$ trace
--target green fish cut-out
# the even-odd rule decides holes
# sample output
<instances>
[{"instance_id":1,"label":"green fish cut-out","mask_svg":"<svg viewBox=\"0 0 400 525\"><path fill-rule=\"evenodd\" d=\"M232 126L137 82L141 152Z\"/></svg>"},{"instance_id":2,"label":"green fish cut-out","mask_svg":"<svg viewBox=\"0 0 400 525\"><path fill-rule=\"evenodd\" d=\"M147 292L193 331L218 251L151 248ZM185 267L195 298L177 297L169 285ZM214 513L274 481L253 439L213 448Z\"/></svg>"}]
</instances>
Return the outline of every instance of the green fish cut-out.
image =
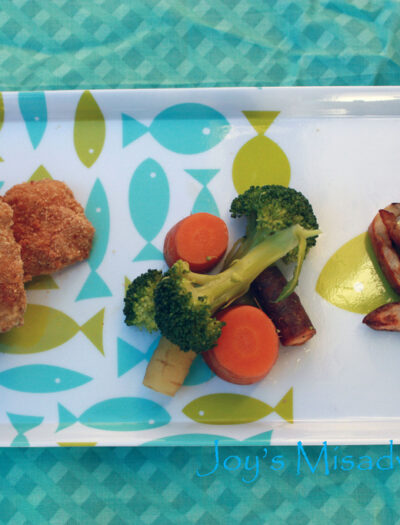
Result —
<instances>
[{"instance_id":1,"label":"green fish cut-out","mask_svg":"<svg viewBox=\"0 0 400 525\"><path fill-rule=\"evenodd\" d=\"M34 181L38 181L46 179L48 179L52 180L53 178L43 165L40 165L30 178L29 177L28 182Z\"/></svg>"},{"instance_id":2,"label":"green fish cut-out","mask_svg":"<svg viewBox=\"0 0 400 525\"><path fill-rule=\"evenodd\" d=\"M57 442L57 444L61 447L95 447L97 444L97 442Z\"/></svg>"},{"instance_id":3,"label":"green fish cut-out","mask_svg":"<svg viewBox=\"0 0 400 525\"><path fill-rule=\"evenodd\" d=\"M38 276L34 276L32 280L25 283L25 290L42 290L59 289L59 287L51 275L42 275Z\"/></svg>"},{"instance_id":4,"label":"green fish cut-out","mask_svg":"<svg viewBox=\"0 0 400 525\"><path fill-rule=\"evenodd\" d=\"M232 171L233 183L238 193L240 194L247 190L250 186L260 186L270 184L278 184L284 186L289 186L290 178L290 165L287 156L279 146L264 134L279 114L279 111L242 111L258 135L242 146L234 159Z\"/></svg>"},{"instance_id":5,"label":"green fish cut-out","mask_svg":"<svg viewBox=\"0 0 400 525\"><path fill-rule=\"evenodd\" d=\"M106 130L105 120L102 111L90 91L86 90L82 94L78 103L75 115L74 132L74 143L75 149L79 158L84 165L89 168L96 162L103 148Z\"/></svg>"},{"instance_id":6,"label":"green fish cut-out","mask_svg":"<svg viewBox=\"0 0 400 525\"><path fill-rule=\"evenodd\" d=\"M325 265L317 281L316 290L323 298L335 306L348 311L361 314L366 314L387 303L400 300L400 296L395 293L384 276L374 253L368 233L362 233L346 243L334 253Z\"/></svg>"},{"instance_id":7,"label":"green fish cut-out","mask_svg":"<svg viewBox=\"0 0 400 525\"><path fill-rule=\"evenodd\" d=\"M90 341L91 341L98 351L104 355L103 338L104 308L101 310L81 326L70 317L64 313L51 307L35 304L28 304L24 319L24 326L14 328L8 332L0 334L0 352L14 354L30 354L42 352L55 348L70 340L81 330Z\"/></svg>"},{"instance_id":8,"label":"green fish cut-out","mask_svg":"<svg viewBox=\"0 0 400 525\"><path fill-rule=\"evenodd\" d=\"M183 413L188 417L197 422L210 425L230 425L251 423L263 418L274 412L288 422L293 424L293 388L291 388L283 397L275 407L269 405L258 399L246 395L227 393L221 393L206 395L198 398L186 405L183 409Z\"/></svg>"}]
</instances>

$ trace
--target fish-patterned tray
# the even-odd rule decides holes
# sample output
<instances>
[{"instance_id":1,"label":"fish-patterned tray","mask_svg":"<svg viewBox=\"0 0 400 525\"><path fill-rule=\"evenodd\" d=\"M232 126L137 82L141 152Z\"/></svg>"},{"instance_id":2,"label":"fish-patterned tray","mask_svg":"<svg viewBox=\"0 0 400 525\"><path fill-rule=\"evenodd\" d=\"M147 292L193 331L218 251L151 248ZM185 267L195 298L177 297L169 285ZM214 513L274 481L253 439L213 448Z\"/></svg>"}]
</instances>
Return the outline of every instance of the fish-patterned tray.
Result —
<instances>
[{"instance_id":1,"label":"fish-patterned tray","mask_svg":"<svg viewBox=\"0 0 400 525\"><path fill-rule=\"evenodd\" d=\"M46 178L62 179L69 185L97 230L90 259L46 278L36 279L27 286L28 306L24 326L0 336L0 446L186 444L258 444L329 443L383 442L400 436L400 414L398 403L399 335L375 333L361 323L362 315L378 305L397 298L379 273L365 231L378 209L399 198L400 88L239 88L235 89L198 89L3 93L0 100L0 171L1 193L17 183ZM235 386L216 378L198 356L183 387L173 399L142 387L144 371L160 336L124 326L122 310L124 290L131 279L149 268L165 268L162 253L164 236L176 221L192 212L207 211L222 217L229 225L231 243L243 232L243 222L229 218L229 206L232 198L252 184L285 184L303 191L312 203L324 233L306 260L298 292L319 333L302 348L281 348L277 364L263 382L248 386Z\"/></svg>"}]
</instances>

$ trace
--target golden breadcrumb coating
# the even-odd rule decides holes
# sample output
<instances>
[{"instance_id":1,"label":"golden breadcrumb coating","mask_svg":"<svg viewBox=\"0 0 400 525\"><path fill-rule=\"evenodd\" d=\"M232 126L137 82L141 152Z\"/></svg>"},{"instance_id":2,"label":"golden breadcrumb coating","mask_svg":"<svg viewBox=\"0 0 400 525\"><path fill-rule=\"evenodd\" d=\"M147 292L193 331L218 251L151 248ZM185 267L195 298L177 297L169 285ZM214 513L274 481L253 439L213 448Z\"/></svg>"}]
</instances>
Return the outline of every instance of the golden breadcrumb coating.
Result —
<instances>
[{"instance_id":1,"label":"golden breadcrumb coating","mask_svg":"<svg viewBox=\"0 0 400 525\"><path fill-rule=\"evenodd\" d=\"M13 212L11 207L0 197L0 332L5 332L14 327L23 325L23 320L26 307L26 296L23 281L24 274L21 256L21 249L14 237L12 228L13 224Z\"/></svg>"},{"instance_id":2,"label":"golden breadcrumb coating","mask_svg":"<svg viewBox=\"0 0 400 525\"><path fill-rule=\"evenodd\" d=\"M33 181L16 185L7 192L4 197L5 202L12 207L14 214L14 223L13 230L15 239L21 247L25 281L31 280L34 276L50 274L65 267L88 258L92 245L95 229L85 216L82 206L76 201L72 192L64 182L48 179Z\"/></svg>"}]
</instances>

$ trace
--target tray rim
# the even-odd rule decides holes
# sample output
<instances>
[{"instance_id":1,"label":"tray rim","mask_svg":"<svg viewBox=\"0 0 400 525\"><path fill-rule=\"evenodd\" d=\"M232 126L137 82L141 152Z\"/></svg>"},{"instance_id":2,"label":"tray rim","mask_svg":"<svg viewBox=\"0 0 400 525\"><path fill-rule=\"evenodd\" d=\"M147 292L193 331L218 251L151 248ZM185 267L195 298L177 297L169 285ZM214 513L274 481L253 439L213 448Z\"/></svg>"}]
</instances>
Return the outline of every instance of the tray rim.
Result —
<instances>
[{"instance_id":1,"label":"tray rim","mask_svg":"<svg viewBox=\"0 0 400 525\"><path fill-rule=\"evenodd\" d=\"M2 95L8 97L17 97L21 93L45 93L60 100L66 97L75 96L86 91L108 97L113 97L119 93L140 95L152 92L169 95L177 92L194 93L216 93L220 94L224 92L233 93L260 90L267 92L294 93L294 92L305 93L320 92L322 96L317 100L324 102L324 97L336 93L360 94L377 93L392 96L392 101L400 101L400 84L393 86L306 86L228 86L206 87L198 86L133 88L97 88L57 89L19 90L1 91ZM105 439L107 431L103 435L99 434L100 443L95 446L100 447L125 446L187 446L188 444L179 444L162 442L162 438L152 441L145 438L132 441L122 439L117 441L115 434L109 437L113 439ZM328 441L328 445L382 445L387 444L389 440L382 437L362 437L347 436L339 433L336 437ZM262 442L244 440L232 442L232 438L221 435L221 439L226 437L226 441L219 441L221 446L233 445L237 446L262 446ZM303 440L293 437L279 437L279 443L274 443L270 446L296 446L298 442ZM306 425L309 430L311 425L317 427L321 425L321 420L295 420L293 428ZM30 442L29 447L53 447L58 445L56 441L39 441ZM306 446L322 445L321 439L306 438L302 443ZM394 422L398 428L397 436L392 437L394 442L400 441L400 419ZM195 443L189 446L214 446L213 444ZM354 426L355 420L345 422L345 426ZM213 435L211 427L210 432L198 432L206 436ZM267 421L267 427L264 431L275 430ZM8 448L11 446L2 443L0 438L0 448ZM167 437L171 438L181 436L172 434ZM335 426L338 420L328 422ZM376 418L372 424L379 423ZM371 420L364 422L371 425ZM4 424L8 429L9 425ZM2 425L0 425L0 434Z\"/></svg>"}]
</instances>

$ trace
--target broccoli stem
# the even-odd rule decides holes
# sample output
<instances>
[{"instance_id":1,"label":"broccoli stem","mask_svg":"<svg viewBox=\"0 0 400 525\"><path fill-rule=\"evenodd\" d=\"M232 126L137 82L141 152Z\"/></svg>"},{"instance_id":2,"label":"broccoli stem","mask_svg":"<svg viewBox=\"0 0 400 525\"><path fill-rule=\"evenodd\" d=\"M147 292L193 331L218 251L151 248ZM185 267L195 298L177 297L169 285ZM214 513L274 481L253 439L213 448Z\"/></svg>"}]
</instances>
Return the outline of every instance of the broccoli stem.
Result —
<instances>
[{"instance_id":1,"label":"broccoli stem","mask_svg":"<svg viewBox=\"0 0 400 525\"><path fill-rule=\"evenodd\" d=\"M281 301L285 299L292 294L294 290L297 285L301 270L306 254L307 242L305 236L299 236L299 243L298 248L297 263L291 280L287 282L278 297L274 302L276 303Z\"/></svg>"},{"instance_id":2,"label":"broccoli stem","mask_svg":"<svg viewBox=\"0 0 400 525\"><path fill-rule=\"evenodd\" d=\"M252 282L264 269L273 264L283 257L309 237L317 236L320 230L306 230L298 224L271 235L256 245L245 255L239 259L235 259L228 268L219 274L211 276L209 282L205 281L196 294L196 287L191 287L190 291L195 298L207 297L207 301L213 314L223 306L227 306L239 297L246 293ZM290 291L296 286L298 277L297 271L294 278L296 282L291 281ZM193 281L192 275L197 277L197 274L189 273L189 281Z\"/></svg>"},{"instance_id":3,"label":"broccoli stem","mask_svg":"<svg viewBox=\"0 0 400 525\"><path fill-rule=\"evenodd\" d=\"M223 269L225 269L231 265L234 260L243 257L252 247L252 246L265 239L266 235L265 231L259 232L256 227L256 217L252 215L248 219L246 231L246 235L238 239L234 244L225 258L223 266Z\"/></svg>"},{"instance_id":4,"label":"broccoli stem","mask_svg":"<svg viewBox=\"0 0 400 525\"><path fill-rule=\"evenodd\" d=\"M185 352L181 350L178 346L172 343L164 337L161 337L158 345L147 367L143 383L143 385L156 391L169 396L174 396L182 385L197 354L193 351Z\"/></svg>"}]
</instances>

